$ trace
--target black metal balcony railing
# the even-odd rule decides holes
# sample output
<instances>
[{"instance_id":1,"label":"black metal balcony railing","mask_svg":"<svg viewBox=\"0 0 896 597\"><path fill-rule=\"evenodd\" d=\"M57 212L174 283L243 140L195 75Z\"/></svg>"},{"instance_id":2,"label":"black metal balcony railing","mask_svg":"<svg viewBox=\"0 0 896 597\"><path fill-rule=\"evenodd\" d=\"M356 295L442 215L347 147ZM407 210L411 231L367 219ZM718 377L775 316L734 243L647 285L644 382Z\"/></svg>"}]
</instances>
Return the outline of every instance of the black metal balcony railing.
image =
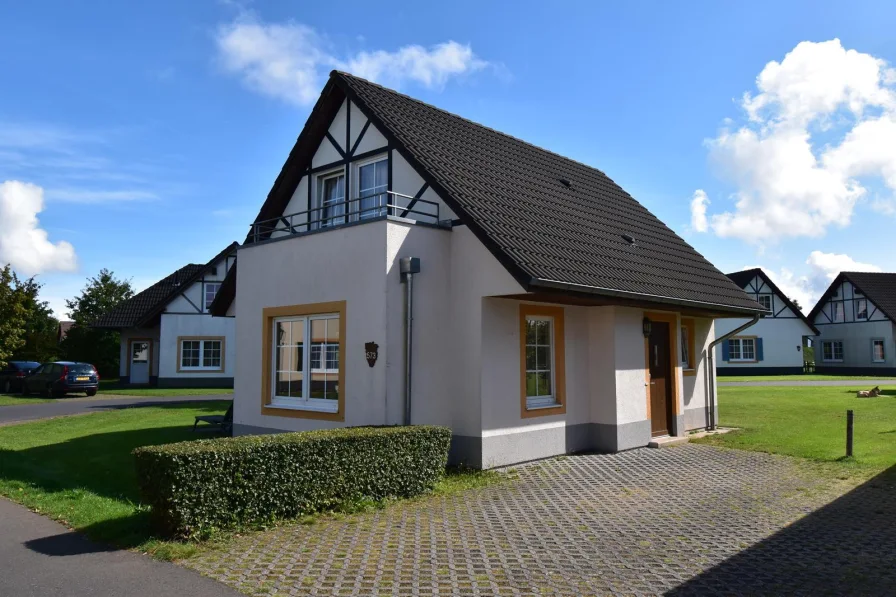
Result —
<instances>
[{"instance_id":1,"label":"black metal balcony railing","mask_svg":"<svg viewBox=\"0 0 896 597\"><path fill-rule=\"evenodd\" d=\"M292 235L333 228L385 216L396 216L432 224L439 224L439 203L437 203L390 191L381 193L343 201L327 202L320 206L307 210L256 222L251 226L250 237L252 243L284 235Z\"/></svg>"}]
</instances>

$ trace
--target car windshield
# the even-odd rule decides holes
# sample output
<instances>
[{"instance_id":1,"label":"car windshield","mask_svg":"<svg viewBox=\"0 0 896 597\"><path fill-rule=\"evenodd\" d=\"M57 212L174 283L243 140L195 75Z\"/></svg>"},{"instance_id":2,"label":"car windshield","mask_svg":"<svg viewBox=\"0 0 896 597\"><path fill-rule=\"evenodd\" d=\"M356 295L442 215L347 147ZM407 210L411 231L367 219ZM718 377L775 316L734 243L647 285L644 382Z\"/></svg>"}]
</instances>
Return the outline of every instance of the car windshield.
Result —
<instances>
[{"instance_id":1,"label":"car windshield","mask_svg":"<svg viewBox=\"0 0 896 597\"><path fill-rule=\"evenodd\" d=\"M13 364L16 368L29 370L34 369L40 366L40 363L36 362L14 362Z\"/></svg>"},{"instance_id":2,"label":"car windshield","mask_svg":"<svg viewBox=\"0 0 896 597\"><path fill-rule=\"evenodd\" d=\"M84 375L94 375L94 369L92 365L86 364L76 364L67 366L71 374Z\"/></svg>"}]
</instances>

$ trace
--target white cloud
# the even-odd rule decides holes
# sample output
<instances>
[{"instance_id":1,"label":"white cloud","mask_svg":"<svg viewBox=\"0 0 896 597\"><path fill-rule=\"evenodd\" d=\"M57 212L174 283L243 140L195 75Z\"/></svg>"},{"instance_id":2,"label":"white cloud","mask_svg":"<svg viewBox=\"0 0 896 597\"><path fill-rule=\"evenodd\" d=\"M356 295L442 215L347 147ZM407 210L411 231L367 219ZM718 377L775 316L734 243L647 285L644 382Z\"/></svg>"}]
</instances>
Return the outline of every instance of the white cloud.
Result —
<instances>
[{"instance_id":1,"label":"white cloud","mask_svg":"<svg viewBox=\"0 0 896 597\"><path fill-rule=\"evenodd\" d=\"M427 48L417 45L403 46L394 51L361 51L351 55L337 56L326 38L309 26L294 22L282 24L261 22L250 13L243 13L239 18L218 28L216 38L219 54L225 69L241 76L247 88L299 105L309 105L315 102L329 70L335 69L348 71L358 76L396 87L411 81L429 88L440 88L451 78L482 70L488 63L478 58L469 45L449 41Z\"/></svg>"},{"instance_id":2,"label":"white cloud","mask_svg":"<svg viewBox=\"0 0 896 597\"><path fill-rule=\"evenodd\" d=\"M698 232L706 232L708 228L708 224L706 215L707 207L710 202L707 195L702 189L697 189L694 194L690 204L691 218L691 225L692 229Z\"/></svg>"},{"instance_id":3,"label":"white cloud","mask_svg":"<svg viewBox=\"0 0 896 597\"><path fill-rule=\"evenodd\" d=\"M845 254L825 253L817 250L810 253L805 263L809 267L804 275L798 275L788 268L782 268L778 271L760 266L748 266L743 269L751 269L755 267L761 267L787 296L798 301L806 314L810 311L817 300L839 273L847 271L879 272L883 270L878 266L857 261Z\"/></svg>"},{"instance_id":4,"label":"white cloud","mask_svg":"<svg viewBox=\"0 0 896 597\"><path fill-rule=\"evenodd\" d=\"M716 138L706 141L711 157L723 178L735 185L734 209L709 216L709 226L717 236L739 238L758 245L788 237L821 237L830 226L848 226L857 203L868 198L868 179L879 179L890 193L896 191L896 91L893 86L896 75L886 62L871 55L844 49L837 39L823 43L801 42L780 62L769 62L756 79L757 94L745 94L741 104L748 119L737 128L728 123ZM884 213L892 206L889 198L875 198L870 206Z\"/></svg>"},{"instance_id":5,"label":"white cloud","mask_svg":"<svg viewBox=\"0 0 896 597\"><path fill-rule=\"evenodd\" d=\"M26 275L31 275L48 271L73 271L78 267L74 247L67 241L51 242L46 231L40 228L37 216L43 209L43 190L34 184L11 180L0 184L0 222L4 222L0 229L0 264L10 263L16 271Z\"/></svg>"}]
</instances>

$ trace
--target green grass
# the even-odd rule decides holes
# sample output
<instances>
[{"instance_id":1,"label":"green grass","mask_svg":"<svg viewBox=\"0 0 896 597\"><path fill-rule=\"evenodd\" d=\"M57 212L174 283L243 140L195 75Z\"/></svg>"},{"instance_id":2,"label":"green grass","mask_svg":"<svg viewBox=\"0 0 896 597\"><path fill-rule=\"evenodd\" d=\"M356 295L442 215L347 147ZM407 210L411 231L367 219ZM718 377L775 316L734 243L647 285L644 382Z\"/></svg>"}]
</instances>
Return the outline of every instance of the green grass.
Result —
<instances>
[{"instance_id":1,"label":"green grass","mask_svg":"<svg viewBox=\"0 0 896 597\"><path fill-rule=\"evenodd\" d=\"M88 415L53 419L0 427L0 494L82 532L96 541L149 553L160 559L178 559L188 557L205 548L203 544L159 540L151 532L147 507L140 503L132 451L135 447L215 436L208 432L192 434L193 417L200 414L223 413L229 403L214 401L106 411ZM493 484L509 478L501 473L452 468L435 489L434 494L445 495ZM393 501L377 502L363 501L342 505L327 515L340 516L375 508L387 507ZM227 541L227 535L214 538L213 546ZM299 521L310 525L318 517L312 516Z\"/></svg>"},{"instance_id":2,"label":"green grass","mask_svg":"<svg viewBox=\"0 0 896 597\"><path fill-rule=\"evenodd\" d=\"M755 376L718 376L718 382L737 382L760 381L837 381L866 380L888 379L893 376L857 376L835 375L809 374L797 374L793 375L777 375Z\"/></svg>"},{"instance_id":3,"label":"green grass","mask_svg":"<svg viewBox=\"0 0 896 597\"><path fill-rule=\"evenodd\" d=\"M136 388L119 385L119 380L115 379L102 379L100 382L99 395L122 395L148 397L183 396L218 395L233 394L233 388L153 388L155 387Z\"/></svg>"},{"instance_id":4,"label":"green grass","mask_svg":"<svg viewBox=\"0 0 896 597\"><path fill-rule=\"evenodd\" d=\"M8 394L0 394L0 406L16 405L54 402L57 400L53 399L41 398L32 396L27 398L20 395Z\"/></svg>"},{"instance_id":5,"label":"green grass","mask_svg":"<svg viewBox=\"0 0 896 597\"><path fill-rule=\"evenodd\" d=\"M840 463L850 467L869 470L882 470L896 464L896 388L882 388L885 394L877 398L860 399L855 396L855 389L839 387L720 387L719 392L719 407L720 425L728 427L739 427L740 431L705 438L695 441L721 446L795 456L826 463ZM854 458L845 460L846 409L854 410L855 416Z\"/></svg>"}]
</instances>

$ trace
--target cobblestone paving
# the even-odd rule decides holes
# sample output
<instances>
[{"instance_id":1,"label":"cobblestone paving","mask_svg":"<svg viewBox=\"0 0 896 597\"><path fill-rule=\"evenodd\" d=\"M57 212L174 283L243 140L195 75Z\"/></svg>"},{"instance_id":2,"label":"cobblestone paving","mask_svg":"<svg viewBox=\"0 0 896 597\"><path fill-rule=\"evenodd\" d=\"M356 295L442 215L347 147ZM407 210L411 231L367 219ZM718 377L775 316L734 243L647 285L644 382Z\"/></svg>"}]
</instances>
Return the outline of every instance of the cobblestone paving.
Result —
<instances>
[{"instance_id":1,"label":"cobblestone paving","mask_svg":"<svg viewBox=\"0 0 896 597\"><path fill-rule=\"evenodd\" d=\"M820 508L851 489L811 473L800 461L756 453L689 445L663 450L637 450L615 455L582 455L554 459L518 468L515 481L445 497L434 496L359 515L320 519L312 525L292 524L242 537L182 563L251 595L497 595L808 594L893 594L896 590L896 521L896 481L886 473L825 507Z\"/></svg>"}]
</instances>

